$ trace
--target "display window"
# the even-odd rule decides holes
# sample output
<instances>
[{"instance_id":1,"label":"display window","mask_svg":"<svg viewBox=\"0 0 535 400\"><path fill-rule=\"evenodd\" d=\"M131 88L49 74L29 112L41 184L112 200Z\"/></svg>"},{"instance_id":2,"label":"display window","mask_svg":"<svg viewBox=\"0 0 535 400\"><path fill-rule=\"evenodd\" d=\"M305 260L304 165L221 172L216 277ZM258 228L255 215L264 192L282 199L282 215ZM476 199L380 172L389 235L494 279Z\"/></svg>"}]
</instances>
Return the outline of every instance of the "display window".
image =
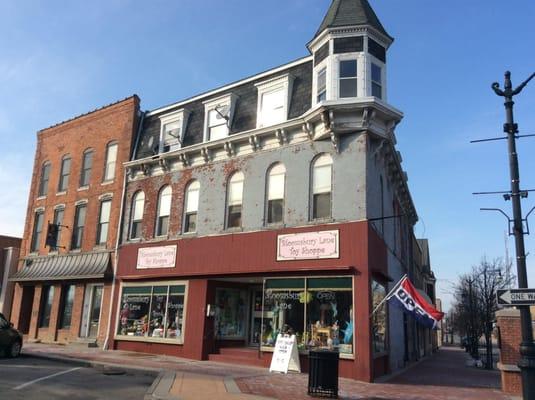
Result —
<instances>
[{"instance_id":1,"label":"display window","mask_svg":"<svg viewBox=\"0 0 535 400\"><path fill-rule=\"evenodd\" d=\"M266 279L264 287L264 305L262 337L262 347L267 348L274 347L276 338L279 333L295 335L299 350L304 351L319 348L337 349L341 354L352 355L354 338L352 277L336 277L312 278Z\"/></svg>"},{"instance_id":2,"label":"display window","mask_svg":"<svg viewBox=\"0 0 535 400\"><path fill-rule=\"evenodd\" d=\"M372 334L373 350L374 354L381 354L387 352L387 304L385 303L376 310L372 317ZM383 301L386 296L386 287L380 283L372 279L371 285L372 303L372 309L375 309Z\"/></svg>"},{"instance_id":3,"label":"display window","mask_svg":"<svg viewBox=\"0 0 535 400\"><path fill-rule=\"evenodd\" d=\"M118 338L147 341L159 340L183 344L183 334L186 284L171 285L159 284L157 285L149 285L123 286L120 305L117 334Z\"/></svg>"}]
</instances>

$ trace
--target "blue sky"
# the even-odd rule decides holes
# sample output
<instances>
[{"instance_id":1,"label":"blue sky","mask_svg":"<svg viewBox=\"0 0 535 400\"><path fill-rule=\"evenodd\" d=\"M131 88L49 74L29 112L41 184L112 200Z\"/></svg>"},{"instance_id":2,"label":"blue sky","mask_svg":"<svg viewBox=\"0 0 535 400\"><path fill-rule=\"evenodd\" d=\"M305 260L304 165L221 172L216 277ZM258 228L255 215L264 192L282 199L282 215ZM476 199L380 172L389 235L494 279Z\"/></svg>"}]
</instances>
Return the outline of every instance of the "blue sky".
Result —
<instances>
[{"instance_id":1,"label":"blue sky","mask_svg":"<svg viewBox=\"0 0 535 400\"><path fill-rule=\"evenodd\" d=\"M0 6L3 18L0 28L0 144L2 151L0 162L0 234L22 235L34 155L37 130L136 93L142 98L142 109L156 108L308 55L305 45L312 38L331 0L217 1L213 0L141 1L129 0L57 1L3 0ZM501 207L510 212L511 204L496 196L474 197L472 191L508 190L508 180L506 143L469 144L470 139L500 136L504 118L503 101L491 91L490 84L497 80L503 85L503 72L510 68L516 85L535 70L535 3L531 0L452 0L445 2L422 0L370 0L386 30L396 39L388 54L388 101L406 114L396 132L411 190L420 218L416 230L417 236L430 238L432 264L439 279L438 295L448 300L448 284L486 255L490 258L504 255L506 220L502 216L480 212L479 207ZM515 114L522 133L535 133L535 84L534 80L516 99ZM523 189L535 189L535 139L520 139L519 144ZM531 286L535 286L535 237L527 236L526 243ZM522 204L526 212L535 204L535 192ZM514 245L511 237L509 247L513 255Z\"/></svg>"}]
</instances>

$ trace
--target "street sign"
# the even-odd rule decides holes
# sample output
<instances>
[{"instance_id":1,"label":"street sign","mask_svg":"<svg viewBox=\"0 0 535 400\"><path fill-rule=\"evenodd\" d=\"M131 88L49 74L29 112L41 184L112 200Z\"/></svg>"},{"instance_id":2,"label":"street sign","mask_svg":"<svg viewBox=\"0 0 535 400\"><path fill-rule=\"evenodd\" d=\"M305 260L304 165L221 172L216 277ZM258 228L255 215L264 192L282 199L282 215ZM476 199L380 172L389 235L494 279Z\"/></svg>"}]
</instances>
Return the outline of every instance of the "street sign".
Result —
<instances>
[{"instance_id":1,"label":"street sign","mask_svg":"<svg viewBox=\"0 0 535 400\"><path fill-rule=\"evenodd\" d=\"M535 305L535 289L507 289L503 290L497 290L497 296L498 304L501 305L510 306Z\"/></svg>"}]
</instances>

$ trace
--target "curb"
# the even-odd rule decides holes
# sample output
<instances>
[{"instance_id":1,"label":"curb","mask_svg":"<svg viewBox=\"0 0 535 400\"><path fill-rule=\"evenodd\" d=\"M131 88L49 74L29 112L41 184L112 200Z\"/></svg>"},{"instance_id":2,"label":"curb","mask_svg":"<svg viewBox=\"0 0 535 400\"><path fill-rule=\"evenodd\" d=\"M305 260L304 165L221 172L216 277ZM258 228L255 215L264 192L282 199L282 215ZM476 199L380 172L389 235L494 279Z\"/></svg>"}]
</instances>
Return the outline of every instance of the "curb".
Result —
<instances>
[{"instance_id":1,"label":"curb","mask_svg":"<svg viewBox=\"0 0 535 400\"><path fill-rule=\"evenodd\" d=\"M37 352L23 351L22 356L28 356L36 358L62 362L68 364L85 367L98 369L102 368L105 372L107 370L120 370L131 373L141 373L150 376L157 377L161 370L156 368L148 367L144 367L126 366L122 364L112 363L71 357L61 356L53 354L45 354Z\"/></svg>"},{"instance_id":2,"label":"curb","mask_svg":"<svg viewBox=\"0 0 535 400\"><path fill-rule=\"evenodd\" d=\"M177 400L179 397L168 395L174 382L176 376L176 372L167 370L162 370L158 375L144 396L144 400Z\"/></svg>"}]
</instances>

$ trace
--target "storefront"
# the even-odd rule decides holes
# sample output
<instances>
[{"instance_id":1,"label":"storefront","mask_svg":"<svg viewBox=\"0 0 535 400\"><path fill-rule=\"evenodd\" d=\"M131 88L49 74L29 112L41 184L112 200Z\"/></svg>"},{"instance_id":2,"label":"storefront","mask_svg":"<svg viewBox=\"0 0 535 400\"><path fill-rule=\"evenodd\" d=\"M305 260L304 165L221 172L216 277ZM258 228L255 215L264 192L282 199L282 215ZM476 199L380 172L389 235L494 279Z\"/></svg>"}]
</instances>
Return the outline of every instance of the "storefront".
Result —
<instances>
[{"instance_id":1,"label":"storefront","mask_svg":"<svg viewBox=\"0 0 535 400\"><path fill-rule=\"evenodd\" d=\"M136 243L121 247L118 271L119 284L114 305L113 346L117 349L165 354L201 360L232 362L239 352L240 359L249 356L252 365L269 366L278 333L295 334L303 368L306 372L308 350L316 348L332 348L340 351L340 376L371 381L375 373L374 368L384 374L388 360L386 314L380 313L371 321L370 310L385 294L386 270L384 248L379 247L380 241L366 223L349 223L336 226L290 229L283 232L269 231L175 240L149 244ZM315 256L286 253L283 242L295 249L304 243ZM332 252L318 244L325 235L334 237Z\"/></svg>"}]
</instances>

